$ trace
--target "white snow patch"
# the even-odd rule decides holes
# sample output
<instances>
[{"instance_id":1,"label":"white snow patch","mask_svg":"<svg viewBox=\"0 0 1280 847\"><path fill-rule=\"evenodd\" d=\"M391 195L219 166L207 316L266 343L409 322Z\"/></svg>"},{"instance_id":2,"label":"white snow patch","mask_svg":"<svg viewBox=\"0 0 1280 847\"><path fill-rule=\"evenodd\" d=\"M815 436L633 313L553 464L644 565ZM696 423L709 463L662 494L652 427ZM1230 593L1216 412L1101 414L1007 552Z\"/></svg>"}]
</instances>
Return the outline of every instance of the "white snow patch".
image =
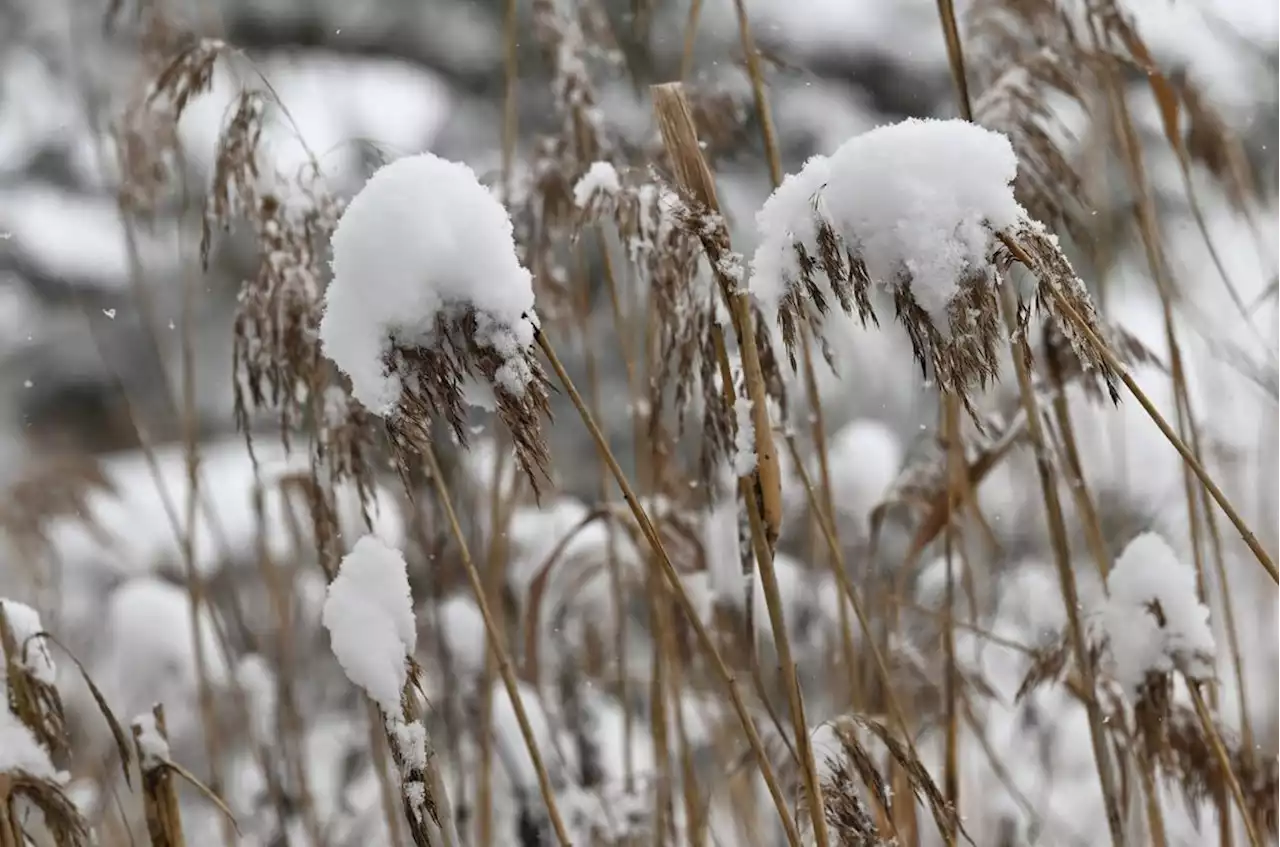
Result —
<instances>
[{"instance_id":1,"label":"white snow patch","mask_svg":"<svg viewBox=\"0 0 1280 847\"><path fill-rule=\"evenodd\" d=\"M79 594L91 571L103 570L114 577L138 575L164 564L177 565L182 561L166 500L186 531L183 505L190 494L185 452L179 443L154 450L155 474L142 450L111 455L100 463L111 490L93 490L86 499L87 511L95 520L97 528L88 527L79 516L58 517L50 523L49 536L70 593ZM287 451L280 442L256 438L254 447L259 465L256 469L242 438L234 437L202 444L200 494L205 504L196 512L194 526L194 556L196 568L207 575L231 560L256 563L260 528L270 554L280 562L299 555L289 526L292 519L309 520L303 504L281 492L280 482L287 477L311 471L307 450ZM375 533L392 545L402 544L406 529L391 492L383 486L375 487L371 505ZM335 488L341 526L345 529L361 525L359 495L353 482L344 481ZM266 497L261 528L254 502L254 490L261 483ZM102 598L96 590L85 599L87 615ZM79 610L62 610L75 619Z\"/></svg>"},{"instance_id":2,"label":"white snow patch","mask_svg":"<svg viewBox=\"0 0 1280 847\"><path fill-rule=\"evenodd\" d=\"M1103 611L1103 623L1108 639L1114 677L1133 695L1149 673L1162 674L1178 669L1195 678L1207 678L1213 675L1215 646L1209 623L1209 610L1198 600L1194 570L1179 558L1162 537L1149 531L1134 538L1119 556L1108 578L1109 597Z\"/></svg>"},{"instance_id":3,"label":"white snow patch","mask_svg":"<svg viewBox=\"0 0 1280 847\"><path fill-rule=\"evenodd\" d=\"M621 184L616 170L609 162L597 161L592 164L587 171L577 182L574 187L574 201L577 208L586 209L595 197L614 198L621 190Z\"/></svg>"},{"instance_id":4,"label":"white snow patch","mask_svg":"<svg viewBox=\"0 0 1280 847\"><path fill-rule=\"evenodd\" d=\"M44 639L33 637L44 631L39 613L28 605L8 599L0 599L5 615L19 651L18 662L40 682L52 685L56 678L56 667ZM7 690L3 651L0 647L0 695Z\"/></svg>"},{"instance_id":5,"label":"white snow patch","mask_svg":"<svg viewBox=\"0 0 1280 847\"><path fill-rule=\"evenodd\" d=\"M438 605L436 611L439 633L447 648L452 669L455 674L467 676L480 673L484 669L487 639L482 616L474 601L468 596L456 594Z\"/></svg>"},{"instance_id":6,"label":"white snow patch","mask_svg":"<svg viewBox=\"0 0 1280 847\"><path fill-rule=\"evenodd\" d=\"M0 773L25 772L39 778L54 779L58 777L46 750L40 745L31 731L8 708L7 657L0 646ZM56 669L41 639L31 639L32 635L42 630L39 614L28 605L3 598L0 603L3 607L13 636L24 653L17 659L41 682L52 683Z\"/></svg>"},{"instance_id":7,"label":"white snow patch","mask_svg":"<svg viewBox=\"0 0 1280 847\"><path fill-rule=\"evenodd\" d=\"M956 283L969 269L985 267L992 242L991 230L1010 227L1026 214L1014 199L1012 185L1018 162L1007 137L962 120L909 119L853 137L829 157L813 156L797 174L789 175L765 203L756 216L760 241L752 262L751 291L770 315L800 272L794 242L801 241L815 257L818 215L829 221L848 247L863 257L871 280L887 286L905 270L912 276L911 292L940 328L946 329L945 309L956 291Z\"/></svg>"},{"instance_id":8,"label":"white snow patch","mask_svg":"<svg viewBox=\"0 0 1280 847\"><path fill-rule=\"evenodd\" d=\"M427 761L427 735L424 725L419 721L406 722L400 719L393 722L392 730L395 735L404 763L405 770L422 769L426 767Z\"/></svg>"},{"instance_id":9,"label":"white snow patch","mask_svg":"<svg viewBox=\"0 0 1280 847\"><path fill-rule=\"evenodd\" d=\"M828 446L828 458L833 502L838 514L854 522L860 534L864 537L870 532L869 515L887 495L901 470L904 459L904 449L900 438L896 432L880 421L864 418L854 420L842 428L832 437Z\"/></svg>"},{"instance_id":10,"label":"white snow patch","mask_svg":"<svg viewBox=\"0 0 1280 847\"><path fill-rule=\"evenodd\" d=\"M39 744L30 730L5 708L0 708L0 773L25 772L37 778L56 779L58 775L49 758L48 754Z\"/></svg>"},{"instance_id":11,"label":"white snow patch","mask_svg":"<svg viewBox=\"0 0 1280 847\"><path fill-rule=\"evenodd\" d=\"M379 169L347 206L332 238L333 280L327 291L320 333L324 351L351 379L354 396L374 413L391 414L402 390L401 378L383 361L394 344L431 346L438 317L453 318L474 308L478 322L475 341L506 360L494 379L499 387L519 396L532 377L522 354L532 345L536 319L531 276L516 258L512 225L507 211L466 166L425 153L399 159Z\"/></svg>"},{"instance_id":12,"label":"white snow patch","mask_svg":"<svg viewBox=\"0 0 1280 847\"><path fill-rule=\"evenodd\" d=\"M154 714L150 712L144 712L136 717L133 721L136 733L135 737L142 759L141 765L144 770L151 769L162 763L169 761L171 756L169 744L160 730Z\"/></svg>"},{"instance_id":13,"label":"white snow patch","mask_svg":"<svg viewBox=\"0 0 1280 847\"><path fill-rule=\"evenodd\" d=\"M199 717L194 707L198 681L196 665L196 644L193 640L191 596L185 588L157 578L141 576L128 581L111 592L105 603L106 630L96 641L100 650L94 663L95 677L115 712L137 715L158 702L166 704L168 729L174 738L184 737L188 729L199 724ZM201 605L196 628L209 682L216 688L226 682L229 674L209 605ZM102 599L98 598L101 616Z\"/></svg>"},{"instance_id":14,"label":"white snow patch","mask_svg":"<svg viewBox=\"0 0 1280 847\"><path fill-rule=\"evenodd\" d=\"M405 561L401 553L374 536L368 535L360 539L340 564L338 574L330 585L322 613L322 623L330 634L332 650L348 678L367 692L388 715L399 714L401 695L406 677L405 660L413 652L416 641L416 626Z\"/></svg>"}]
</instances>

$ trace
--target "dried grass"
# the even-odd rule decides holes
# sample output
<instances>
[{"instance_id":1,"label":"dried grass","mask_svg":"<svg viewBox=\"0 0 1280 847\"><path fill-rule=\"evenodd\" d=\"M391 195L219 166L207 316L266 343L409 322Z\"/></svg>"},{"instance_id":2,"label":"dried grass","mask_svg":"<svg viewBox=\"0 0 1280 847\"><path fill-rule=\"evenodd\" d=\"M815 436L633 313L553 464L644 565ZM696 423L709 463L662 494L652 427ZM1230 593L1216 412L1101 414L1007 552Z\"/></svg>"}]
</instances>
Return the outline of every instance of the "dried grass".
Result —
<instances>
[{"instance_id":1,"label":"dried grass","mask_svg":"<svg viewBox=\"0 0 1280 847\"><path fill-rule=\"evenodd\" d=\"M819 224L816 250L794 244L800 270L779 309L779 326L792 370L806 330L824 346L823 319L837 308L866 326L879 325L882 288L923 372L968 408L976 431L962 442L964 485L956 487L938 452L908 467L872 520L877 535L891 506L906 505L916 517L910 562L935 541L985 476L1031 437L1026 411L1004 418L980 412L978 394L1000 377L999 362L1011 342L1037 398L1046 389L1035 368L1047 363L1054 390L1078 382L1093 396L1116 400L1124 364L1164 365L1131 335L1104 322L1048 225L1086 246L1095 232L1080 164L1047 99L1059 95L1097 113L1111 74L1137 70L1147 75L1175 149L1217 179L1237 209L1248 209L1256 191L1236 139L1190 79L1165 79L1119 7L1107 0L1074 17L1049 0L978 0L970 8L976 121L1009 134L1020 161L1016 193L1033 218L1006 232L992 232L989 261L955 281L958 292L941 327L916 303L909 274L873 281L856 245L844 242L813 201ZM748 113L740 94L691 87L685 99L695 145L631 150L600 116L597 76L623 68L617 34L594 3L577 4L573 15L551 0L534 0L534 33L550 65L558 131L531 143L529 177L509 197L522 259L533 271L551 335L560 319L576 315L579 282L561 271L582 233L615 234L633 284L649 314L629 314L615 301L618 324L644 324L645 351L635 354L632 403L649 405L643 421L653 457L651 493L669 495L667 510L635 496L630 518L606 503L593 512L660 549L672 574L706 570L706 551L680 513L719 496L713 487L734 448L734 399L756 394L787 415L786 379L768 329L752 309L725 312L719 302L741 291L743 270L715 198L708 163L740 141ZM267 89L241 92L219 138L199 254L206 267L216 258L218 234L246 225L257 245L257 267L242 284L234 328L235 417L250 444L259 413L273 414L286 441L306 433L312 469L279 481L284 498L301 502L318 559L332 573L342 545L334 488L353 479L367 510L375 482L391 459L409 494L422 500L425 480L440 484L430 505L453 518L455 538L444 541L437 511L421 525L423 556L469 555L438 466L419 468L446 431L466 450L465 386L472 378L493 384L502 361L475 343L478 314L439 318L432 348L398 344L385 362L406 388L384 432L320 355L317 339L327 243L342 209L313 168L284 179L258 157L265 119L278 105ZM892 632L893 676L872 642L857 646L858 668L831 661L836 673L860 676L867 651L879 661L882 677L860 687L858 709L835 723L842 748L818 786L832 843L865 846L919 843L918 805L942 833L963 833L960 820L915 749L911 731L932 725L942 708L930 661L905 648ZM1248 746L1173 698L1173 677L1152 678L1136 703L1124 704L1105 679L1089 690L1102 646L1063 641L1034 651L1017 700L1044 686L1063 685L1080 701L1107 704L1107 743L1182 789L1193 811L1207 799L1225 812L1232 789L1273 838L1276 834L1277 759ZM139 219L159 214L178 180L177 122L234 49L220 41L187 37L145 3L136 24L149 85L115 126L124 210ZM534 685L553 672L555 704L578 752L578 787L603 790L587 690L604 680L599 621L573 622L568 600L543 596L567 537L540 569L533 592L509 610L524 635L522 671ZM449 843L454 817L432 750L410 750L394 727L420 720L416 688L423 669L412 663L401 716L378 716L375 761L388 743L394 770L388 826L407 827L415 844ZM24 479L0 508L0 529L42 550L49 521L79 513L92 529L85 497L108 483L96 466ZM497 387L497 411L535 495L549 490L554 467L545 436L552 385L532 351L524 361L534 378L521 396ZM664 607L650 633L667 663L650 707L665 709L667 684L702 690L706 664L692 644L706 635L687 607L677 615L661 579L627 578L626 593L649 590ZM56 843L88 844L90 829L61 786L20 772L0 775L0 845L22 844L15 801L37 805ZM55 756L71 755L59 693L13 664L21 652L0 616L12 709ZM590 846L668 843L670 793L678 779L692 810L717 787L673 766L640 790L654 813L622 836L595 829ZM153 844L182 844L172 767L143 760L143 800ZM743 724L727 730L739 741L753 732L758 703L748 711L734 686L733 673L760 671L736 621L722 633L735 667L720 666ZM622 188L577 208L573 186L597 160L616 167ZM1020 272L1033 274L1032 295L1006 327L1000 298ZM533 797L519 797L522 838L542 844L549 830ZM742 500L740 551L751 566L750 506L765 512L763 485L757 479L754 503ZM729 365L728 341L757 349L758 373L737 375ZM669 445L689 434L700 439L696 471L680 469ZM995 697L986 679L951 666L965 696ZM559 661L538 661L537 636L547 627L556 633ZM1026 338L1036 311L1045 316L1043 346L1033 356ZM838 529L824 525L825 508L811 508L839 561ZM892 703L896 730L867 716ZM590 633L580 649L564 633L577 622ZM301 743L295 737L263 750L265 758ZM793 778L778 806L803 793ZM792 741L779 729L778 743L794 761ZM910 692L911 721L896 705ZM465 726L453 746L477 733ZM559 367L540 328L544 353ZM265 491L255 492L263 521Z\"/></svg>"}]
</instances>

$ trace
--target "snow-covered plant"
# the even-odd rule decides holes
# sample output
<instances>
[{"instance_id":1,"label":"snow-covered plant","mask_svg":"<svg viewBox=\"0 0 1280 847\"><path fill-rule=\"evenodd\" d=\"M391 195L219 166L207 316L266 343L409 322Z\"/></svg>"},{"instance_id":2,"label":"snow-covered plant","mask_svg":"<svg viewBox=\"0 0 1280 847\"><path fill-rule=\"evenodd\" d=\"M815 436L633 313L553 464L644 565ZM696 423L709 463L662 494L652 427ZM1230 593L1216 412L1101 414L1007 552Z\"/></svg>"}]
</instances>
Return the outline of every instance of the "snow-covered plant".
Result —
<instances>
[{"instance_id":1,"label":"snow-covered plant","mask_svg":"<svg viewBox=\"0 0 1280 847\"><path fill-rule=\"evenodd\" d=\"M85 845L91 843L87 821L65 793L66 776L53 763L68 752L68 738L60 695L55 685L56 669L41 633L43 628L38 612L23 603L0 598L0 829L0 843L18 845L26 841L26 818L33 807L58 844Z\"/></svg>"},{"instance_id":2,"label":"snow-covered plant","mask_svg":"<svg viewBox=\"0 0 1280 847\"><path fill-rule=\"evenodd\" d=\"M593 163L575 184L573 189L574 203L578 209L596 216L611 214L616 207L617 198L623 189L616 169L609 163L602 160Z\"/></svg>"},{"instance_id":3,"label":"snow-covered plant","mask_svg":"<svg viewBox=\"0 0 1280 847\"><path fill-rule=\"evenodd\" d=\"M1108 597L1102 617L1114 677L1135 700L1151 677L1162 677L1177 671L1192 680L1208 680L1214 675L1215 643L1209 623L1209 612L1197 595L1195 570L1181 560L1160 535L1148 532L1133 538L1121 553L1107 579Z\"/></svg>"},{"instance_id":4,"label":"snow-covered plant","mask_svg":"<svg viewBox=\"0 0 1280 847\"><path fill-rule=\"evenodd\" d=\"M360 539L343 560L329 588L322 612L322 624L329 631L332 650L349 680L369 694L383 717L387 740L400 772L400 786L410 829L419 847L434 843L429 827L452 827L451 814L441 783L432 777L430 738L412 706L414 664L411 658L418 638L405 561L401 553L370 534Z\"/></svg>"},{"instance_id":5,"label":"snow-covered plant","mask_svg":"<svg viewBox=\"0 0 1280 847\"><path fill-rule=\"evenodd\" d=\"M433 419L443 418L461 444L467 442L466 406L477 398L467 385L477 373L492 390L497 412L512 432L519 462L536 486L547 473L548 456L538 420L547 411L548 383L533 350L538 324L530 273L517 261L508 213L468 167L427 153L399 159L379 169L347 206L333 235L333 279L327 291L320 333L323 350L350 379L353 397L387 421L401 449L429 442Z\"/></svg>"},{"instance_id":6,"label":"snow-covered plant","mask_svg":"<svg viewBox=\"0 0 1280 847\"><path fill-rule=\"evenodd\" d=\"M1000 290L1015 260L1034 274L1034 285L1017 291L1019 305L1032 298L1057 318L1079 357L1109 376L1109 366L1083 342L1081 332L1065 312L1096 331L1097 320L1086 290L1051 234L1016 202L1012 188L1019 164L1007 137L962 120L911 119L854 136L829 157L813 156L798 173L788 176L762 207L755 218L760 240L752 261L751 291L766 315L777 322L794 368L799 329L806 323L821 337L821 321L836 303L844 312L878 324L872 295L877 291L889 296L923 369L931 369L941 389L959 396L973 411L968 392L996 378L1002 345Z\"/></svg>"}]
</instances>

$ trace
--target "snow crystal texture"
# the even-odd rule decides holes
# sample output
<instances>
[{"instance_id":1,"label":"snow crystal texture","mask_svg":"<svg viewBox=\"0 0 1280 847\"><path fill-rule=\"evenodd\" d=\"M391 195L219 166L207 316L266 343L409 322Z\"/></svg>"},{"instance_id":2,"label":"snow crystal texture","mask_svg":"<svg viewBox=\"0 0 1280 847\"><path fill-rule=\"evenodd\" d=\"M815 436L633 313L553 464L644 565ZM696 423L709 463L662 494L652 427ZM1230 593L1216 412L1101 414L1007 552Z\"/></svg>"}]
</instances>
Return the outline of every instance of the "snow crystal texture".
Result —
<instances>
[{"instance_id":1,"label":"snow crystal texture","mask_svg":"<svg viewBox=\"0 0 1280 847\"><path fill-rule=\"evenodd\" d=\"M375 536L367 535L359 540L340 565L338 574L330 586L322 612L322 623L330 634L332 650L348 678L367 692L388 715L399 715L402 688L406 680L405 659L413 652L416 642L416 626L405 560L400 552L388 546Z\"/></svg>"},{"instance_id":2,"label":"snow crystal texture","mask_svg":"<svg viewBox=\"0 0 1280 847\"><path fill-rule=\"evenodd\" d=\"M480 322L476 343L490 347L512 367L499 370L502 386L519 395L529 375L513 362L534 342L532 277L516 258L512 224L505 209L467 166L426 153L398 159L378 170L345 209L332 238L333 279L326 292L320 335L324 351L351 380L354 396L372 412L390 415L402 391L400 376L388 369L385 359L394 342L409 346L431 346L437 316L456 317L473 308Z\"/></svg>"},{"instance_id":3,"label":"snow crystal texture","mask_svg":"<svg viewBox=\"0 0 1280 847\"><path fill-rule=\"evenodd\" d=\"M817 256L817 215L829 221L848 247L862 256L872 280L885 285L905 269L913 277L912 294L939 326L946 327L945 312L959 279L968 268L987 265L992 229L1005 229L1026 215L1012 195L1018 161L1006 136L962 120L910 119L854 136L829 157L813 156L798 173L787 176L756 215L759 243L752 262L751 291L768 313L775 312L791 281L801 275L793 242L800 242Z\"/></svg>"}]
</instances>

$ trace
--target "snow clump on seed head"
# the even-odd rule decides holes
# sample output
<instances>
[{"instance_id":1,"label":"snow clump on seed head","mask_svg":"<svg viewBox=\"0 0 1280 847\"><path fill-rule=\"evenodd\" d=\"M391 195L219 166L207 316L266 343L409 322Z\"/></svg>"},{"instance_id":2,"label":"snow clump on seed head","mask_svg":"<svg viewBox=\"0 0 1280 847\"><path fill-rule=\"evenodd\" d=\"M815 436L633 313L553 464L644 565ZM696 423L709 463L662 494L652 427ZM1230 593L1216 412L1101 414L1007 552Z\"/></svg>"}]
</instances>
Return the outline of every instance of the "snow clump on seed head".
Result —
<instances>
[{"instance_id":1,"label":"snow clump on seed head","mask_svg":"<svg viewBox=\"0 0 1280 847\"><path fill-rule=\"evenodd\" d=\"M1211 679L1214 667L1215 643L1209 623L1209 611L1197 597L1195 570L1179 558L1161 536L1148 532L1134 538L1121 553L1107 579L1109 595L1102 615L1114 677L1135 697L1150 675L1162 676L1178 670L1192 679Z\"/></svg>"},{"instance_id":2,"label":"snow clump on seed head","mask_svg":"<svg viewBox=\"0 0 1280 847\"><path fill-rule=\"evenodd\" d=\"M443 416L461 443L466 443L467 381L478 375L493 387L498 414L513 432L525 471L545 469L545 448L538 433L538 415L546 412L547 381L533 353L537 325L531 274L518 262L509 213L467 166L425 153L399 159L379 169L347 206L332 236L332 280L326 292L320 335L324 353L349 377L354 398L386 419L408 445L427 438L431 418Z\"/></svg>"},{"instance_id":3,"label":"snow clump on seed head","mask_svg":"<svg viewBox=\"0 0 1280 847\"><path fill-rule=\"evenodd\" d=\"M890 297L922 368L932 367L940 389L959 395L973 412L967 391L996 378L1002 342L998 287L1002 274L1016 258L1033 272L1038 297L1052 312L1061 296L1090 324L1096 320L1084 288L1050 234L1026 214L1013 195L1018 160L1007 137L964 120L908 119L848 139L833 155L812 157L797 174L788 176L756 214L759 242L752 261L751 292L766 316L777 321L792 361L801 324L807 324L821 338L821 322L835 301L845 313L879 323L871 300L874 288ZM1081 345L1072 343L1083 359L1089 355Z\"/></svg>"}]
</instances>

